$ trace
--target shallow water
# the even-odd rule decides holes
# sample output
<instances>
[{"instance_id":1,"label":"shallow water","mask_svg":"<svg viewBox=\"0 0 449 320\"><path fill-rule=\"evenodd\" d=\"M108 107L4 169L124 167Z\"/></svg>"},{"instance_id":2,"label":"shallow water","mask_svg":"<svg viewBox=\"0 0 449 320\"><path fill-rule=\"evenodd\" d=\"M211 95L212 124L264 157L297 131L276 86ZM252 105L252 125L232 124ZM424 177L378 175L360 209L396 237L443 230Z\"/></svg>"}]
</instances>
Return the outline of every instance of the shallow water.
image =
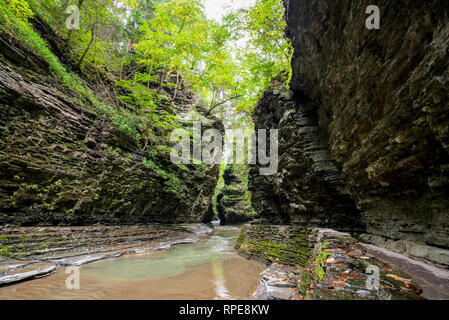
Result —
<instances>
[{"instance_id":1,"label":"shallow water","mask_svg":"<svg viewBox=\"0 0 449 320\"><path fill-rule=\"evenodd\" d=\"M51 276L0 288L0 299L243 299L248 298L255 289L259 281L259 273L266 268L262 265L239 257L235 252L233 247L239 232L239 228L217 228L211 236L194 244L186 244L175 246L171 250L135 255L127 255L117 259L100 261L80 267L80 289L67 290L66 285L66 280L69 275L65 273L65 268L61 268Z\"/></svg>"}]
</instances>

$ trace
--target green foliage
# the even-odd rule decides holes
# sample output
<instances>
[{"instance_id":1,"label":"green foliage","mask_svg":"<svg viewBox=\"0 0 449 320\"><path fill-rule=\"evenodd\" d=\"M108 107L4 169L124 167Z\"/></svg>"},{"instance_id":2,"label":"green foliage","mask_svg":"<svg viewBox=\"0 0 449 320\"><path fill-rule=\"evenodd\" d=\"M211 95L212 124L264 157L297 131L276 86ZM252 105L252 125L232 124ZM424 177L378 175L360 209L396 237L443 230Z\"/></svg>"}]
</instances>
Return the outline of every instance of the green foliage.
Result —
<instances>
[{"instance_id":1,"label":"green foliage","mask_svg":"<svg viewBox=\"0 0 449 320\"><path fill-rule=\"evenodd\" d=\"M164 184L166 188L166 191L173 193L177 193L179 190L180 180L173 173L169 173L162 169L156 164L151 160L144 157L143 159L143 163L147 168L151 169L157 173L164 181Z\"/></svg>"},{"instance_id":2,"label":"green foliage","mask_svg":"<svg viewBox=\"0 0 449 320\"><path fill-rule=\"evenodd\" d=\"M7 245L0 243L0 256L2 256L8 258L12 258L13 256L10 249Z\"/></svg>"},{"instance_id":3,"label":"green foliage","mask_svg":"<svg viewBox=\"0 0 449 320\"><path fill-rule=\"evenodd\" d=\"M8 6L17 18L24 22L27 22L29 18L33 17L33 13L30 8L27 1L23 0L6 0L6 2Z\"/></svg>"},{"instance_id":4,"label":"green foliage","mask_svg":"<svg viewBox=\"0 0 449 320\"><path fill-rule=\"evenodd\" d=\"M301 278L298 287L299 291L303 296L305 300L309 300L314 287L316 287L316 284L320 282L324 279L325 273L325 267L327 258L333 253L329 252L325 252L326 249L330 243L328 242L323 242L318 249L314 256L308 262L305 270L301 274Z\"/></svg>"},{"instance_id":5,"label":"green foliage","mask_svg":"<svg viewBox=\"0 0 449 320\"><path fill-rule=\"evenodd\" d=\"M0 0L0 25L4 31L15 35L13 36L24 43L23 44L32 50L46 60L54 74L60 79L63 85L73 90L79 94L80 99L90 103L95 107L99 108L101 104L92 92L84 86L81 79L77 75L68 72L58 59L50 50L45 42L38 33L36 33L30 24L16 16L14 12L6 5L5 0Z\"/></svg>"},{"instance_id":6,"label":"green foliage","mask_svg":"<svg viewBox=\"0 0 449 320\"><path fill-rule=\"evenodd\" d=\"M206 94L220 83L224 86L224 80L228 73L223 70L217 74L217 69L227 67L224 63L226 54L222 49L225 43L226 34L224 29L216 23L207 19L204 15L202 5L199 0L173 0L158 5L155 10L153 18L143 23L139 30L142 35L141 40L135 45L139 58L139 63L145 67L146 71L135 74L133 84L133 95L144 92L145 84L148 88L150 83L158 83L158 93L160 93L163 87L173 86L170 80L170 76L174 71L193 89L202 94ZM144 105L150 105L154 98L154 94L146 90L148 98ZM141 100L146 95L139 95ZM179 82L174 85L179 87Z\"/></svg>"},{"instance_id":7,"label":"green foliage","mask_svg":"<svg viewBox=\"0 0 449 320\"><path fill-rule=\"evenodd\" d=\"M225 185L223 177L223 174L226 167L226 165L225 163L221 163L220 166L219 175L219 179L216 186L214 194L212 198L212 202L214 215L218 216L217 203L217 198L218 196L221 192Z\"/></svg>"},{"instance_id":8,"label":"green foliage","mask_svg":"<svg viewBox=\"0 0 449 320\"><path fill-rule=\"evenodd\" d=\"M170 118L154 116L154 111L161 101L160 93L163 88L173 86L179 88L183 80L206 101L210 112L236 107L239 112L250 112L263 92L279 73L285 74L282 80L288 82L292 50L289 42L284 35L285 26L283 5L280 0L259 0L253 7L230 14L220 23L206 19L201 0L126 0L119 4L111 0L100 0L66 1L62 4L56 0L43 0L38 4L33 0L9 0L7 6L4 0L0 0L2 24L48 62L52 70L65 86L79 93L81 99L91 104L100 112L110 117L118 129L134 136L137 140L143 138L136 132L145 132L147 136L151 135L150 126L167 127L166 122L171 123ZM123 93L118 96L125 104L133 106L134 111L140 109L137 115L140 119L133 118L127 111L123 112L100 102L75 74L68 72L50 51L45 43L25 20L33 14L30 8L37 11L63 35L69 38L73 49L72 56L84 69L95 70L96 75L92 74L88 76L111 77L111 73L116 74L118 87ZM68 14L61 14L61 8L72 4L79 5L82 19L79 30L67 30L65 23ZM126 78L122 71L125 67L136 62L144 66ZM178 75L177 83L173 83L169 77L174 73ZM151 88L154 83L158 85L157 93Z\"/></svg>"},{"instance_id":9,"label":"green foliage","mask_svg":"<svg viewBox=\"0 0 449 320\"><path fill-rule=\"evenodd\" d=\"M324 242L318 250L317 255L315 259L316 264L315 265L315 269L313 272L316 281L319 282L324 278L325 272L324 268L328 256L331 255L331 252L326 252L325 250L329 244L329 242Z\"/></svg>"},{"instance_id":10,"label":"green foliage","mask_svg":"<svg viewBox=\"0 0 449 320\"><path fill-rule=\"evenodd\" d=\"M168 76L175 71L209 104L209 112L225 107L236 106L239 111L250 112L261 95L279 74L285 74L279 79L287 84L291 72L290 63L292 51L290 43L284 36L285 23L283 6L280 0L258 1L254 7L228 15L222 24L207 19L204 15L202 6L199 0L173 0L156 6L153 18L142 25L139 31L142 33L142 39L136 45L136 50L139 55L139 62L146 67L146 72L137 74L133 83L135 92L143 93L141 85L157 82L159 87L158 92L165 86L169 85ZM237 41L246 43L242 49L237 46ZM151 93L147 93L149 101L154 101Z\"/></svg>"},{"instance_id":11,"label":"green foliage","mask_svg":"<svg viewBox=\"0 0 449 320\"><path fill-rule=\"evenodd\" d=\"M198 94L197 103L208 109L208 113L218 113L224 118L238 119L234 112L250 113L263 92L280 73L285 76L276 79L288 83L290 71L291 45L284 35L285 24L282 0L258 0L255 5L247 10L240 10L225 17L221 23L208 19L205 15L201 0L64 0L0 0L0 28L48 62L51 71L63 86L75 92L81 103L110 119L114 128L134 138L143 152L148 152L149 157L142 162L163 178L165 187L173 193L179 190L180 181L173 173L164 171L155 159L168 157L169 144L166 135L179 125L171 107L176 101L178 91L187 86ZM64 51L72 61L64 66L28 21L36 14L44 18L57 33L68 39L70 45ZM80 29L68 30L65 23L69 14L64 11L70 5L80 5ZM194 113L195 120L207 121L205 117ZM11 196L11 202L15 203L18 193ZM47 191L41 190L41 198L46 198ZM246 192L245 196L250 206L250 193ZM242 181L247 190L247 174ZM54 203L48 202L48 211L52 210ZM95 84L95 95L88 84ZM83 75L83 79L77 74L69 69L75 70ZM180 166L180 170L189 170L184 166ZM222 184L222 178L214 198Z\"/></svg>"},{"instance_id":12,"label":"green foliage","mask_svg":"<svg viewBox=\"0 0 449 320\"><path fill-rule=\"evenodd\" d=\"M275 79L288 86L291 76L291 59L293 52L290 41L285 36L286 23L284 17L284 11L283 2L279 0L258 0L253 7L230 14L224 20L235 40L248 36L249 40L243 48L237 51L239 65L238 76L239 90L242 97L237 105L237 110L242 111L251 111L263 93L272 83Z\"/></svg>"}]
</instances>

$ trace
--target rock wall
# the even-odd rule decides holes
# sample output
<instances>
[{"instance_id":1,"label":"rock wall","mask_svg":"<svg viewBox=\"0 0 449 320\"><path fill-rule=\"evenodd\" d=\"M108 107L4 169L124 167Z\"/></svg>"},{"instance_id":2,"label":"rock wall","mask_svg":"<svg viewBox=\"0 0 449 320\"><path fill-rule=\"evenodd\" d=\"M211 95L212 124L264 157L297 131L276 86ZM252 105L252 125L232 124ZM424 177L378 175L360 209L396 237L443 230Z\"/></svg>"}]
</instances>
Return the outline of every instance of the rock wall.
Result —
<instances>
[{"instance_id":1,"label":"rock wall","mask_svg":"<svg viewBox=\"0 0 449 320\"><path fill-rule=\"evenodd\" d=\"M309 227L332 227L340 230L355 231L363 230L360 223L360 215L348 193L345 182L332 158L320 133L314 110L314 106L311 102L295 96L280 85L274 86L266 92L255 109L254 113L255 129L278 129L279 149L279 161L277 174L269 176L263 176L259 174L259 165L252 166L250 173L250 189L253 193L252 203L255 209L264 219L275 223L301 225Z\"/></svg>"},{"instance_id":2,"label":"rock wall","mask_svg":"<svg viewBox=\"0 0 449 320\"><path fill-rule=\"evenodd\" d=\"M236 243L235 248L239 254L248 259L252 259L267 264L275 263L282 264L306 266L313 254L316 237L316 230L307 229L302 227L296 227L273 225L257 225L245 224L242 228Z\"/></svg>"},{"instance_id":3,"label":"rock wall","mask_svg":"<svg viewBox=\"0 0 449 320\"><path fill-rule=\"evenodd\" d=\"M346 228L330 221L337 211L344 217L343 208L332 208L332 203L340 202L337 197L349 195L357 210L348 203L347 217L360 214L362 227L370 234L392 240L404 240L442 248L449 248L449 47L449 9L444 1L379 0L374 3L362 0L286 0L287 33L295 49L292 61L293 74L290 86L293 96L285 98L275 92L266 93L255 112L255 123L259 127L280 125L280 176L266 179L253 176L255 210L280 222L303 223L306 216L310 216L309 221L317 220L341 230ZM375 3L380 9L380 30L368 30L365 25L367 17L366 8ZM319 145L299 142L308 130L321 139ZM305 111L315 122L311 125L304 124ZM329 171L315 165L329 161ZM318 197L331 198L324 207ZM295 172L283 173L290 166L299 169ZM338 191L336 199L334 191L327 191L329 186ZM282 203L288 199L288 207ZM262 187L262 181L269 183Z\"/></svg>"},{"instance_id":4,"label":"rock wall","mask_svg":"<svg viewBox=\"0 0 449 320\"><path fill-rule=\"evenodd\" d=\"M77 94L62 86L50 73L44 60L23 48L5 41L1 46L0 57L0 224L33 225L50 225L130 224L157 222L197 222L210 221L212 217L211 200L218 177L219 166L178 166L170 163L170 157L160 153L156 156L158 167L145 166L144 159L149 158L148 151L139 146L134 138L117 129L108 118L100 115L89 106L79 101ZM177 101L168 101L170 109L176 110L176 102L186 109L193 105L194 95L187 90L178 93ZM216 119L209 119L209 123L202 128L214 127L222 130L222 124ZM17 59L19 53L25 59Z\"/></svg>"},{"instance_id":5,"label":"rock wall","mask_svg":"<svg viewBox=\"0 0 449 320\"><path fill-rule=\"evenodd\" d=\"M242 179L246 177L248 172L248 167L245 165L238 165L235 164L231 165L227 165L223 173L224 187L219 192L217 196L217 202L216 206L221 225L230 225L248 222L257 216L251 205L248 192Z\"/></svg>"}]
</instances>

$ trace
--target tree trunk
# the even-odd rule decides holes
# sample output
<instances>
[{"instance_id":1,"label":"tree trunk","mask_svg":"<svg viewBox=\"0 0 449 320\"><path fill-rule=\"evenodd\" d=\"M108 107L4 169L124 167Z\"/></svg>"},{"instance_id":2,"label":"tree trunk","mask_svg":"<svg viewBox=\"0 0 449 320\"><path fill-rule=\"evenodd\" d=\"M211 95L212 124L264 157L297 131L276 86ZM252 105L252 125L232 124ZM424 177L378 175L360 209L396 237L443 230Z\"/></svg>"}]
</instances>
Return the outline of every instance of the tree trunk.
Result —
<instances>
[{"instance_id":1,"label":"tree trunk","mask_svg":"<svg viewBox=\"0 0 449 320\"><path fill-rule=\"evenodd\" d=\"M179 84L179 73L177 73L177 77L175 89L174 93L173 100L176 98L177 94L177 92Z\"/></svg>"},{"instance_id":2,"label":"tree trunk","mask_svg":"<svg viewBox=\"0 0 449 320\"><path fill-rule=\"evenodd\" d=\"M162 89L163 76L165 71L162 68L161 72L158 86L158 90L157 92L159 95Z\"/></svg>"},{"instance_id":3,"label":"tree trunk","mask_svg":"<svg viewBox=\"0 0 449 320\"><path fill-rule=\"evenodd\" d=\"M80 59L76 65L76 69L80 69L81 64L94 41L95 39L96 27L96 23L94 23L91 30L91 39L83 54Z\"/></svg>"}]
</instances>

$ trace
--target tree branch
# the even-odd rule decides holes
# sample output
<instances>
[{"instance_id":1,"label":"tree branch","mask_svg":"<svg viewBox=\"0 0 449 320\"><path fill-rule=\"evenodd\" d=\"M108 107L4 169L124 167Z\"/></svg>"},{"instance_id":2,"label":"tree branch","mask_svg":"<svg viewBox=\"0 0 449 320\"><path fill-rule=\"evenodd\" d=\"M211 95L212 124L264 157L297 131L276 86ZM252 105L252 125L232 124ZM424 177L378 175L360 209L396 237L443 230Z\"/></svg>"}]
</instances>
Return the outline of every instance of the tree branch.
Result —
<instances>
[{"instance_id":1,"label":"tree branch","mask_svg":"<svg viewBox=\"0 0 449 320\"><path fill-rule=\"evenodd\" d=\"M242 96L240 95L236 95L234 96L233 96L220 102L215 104L209 108L205 115L208 116L209 116L212 111L219 106L224 104L225 103L238 98Z\"/></svg>"}]
</instances>

